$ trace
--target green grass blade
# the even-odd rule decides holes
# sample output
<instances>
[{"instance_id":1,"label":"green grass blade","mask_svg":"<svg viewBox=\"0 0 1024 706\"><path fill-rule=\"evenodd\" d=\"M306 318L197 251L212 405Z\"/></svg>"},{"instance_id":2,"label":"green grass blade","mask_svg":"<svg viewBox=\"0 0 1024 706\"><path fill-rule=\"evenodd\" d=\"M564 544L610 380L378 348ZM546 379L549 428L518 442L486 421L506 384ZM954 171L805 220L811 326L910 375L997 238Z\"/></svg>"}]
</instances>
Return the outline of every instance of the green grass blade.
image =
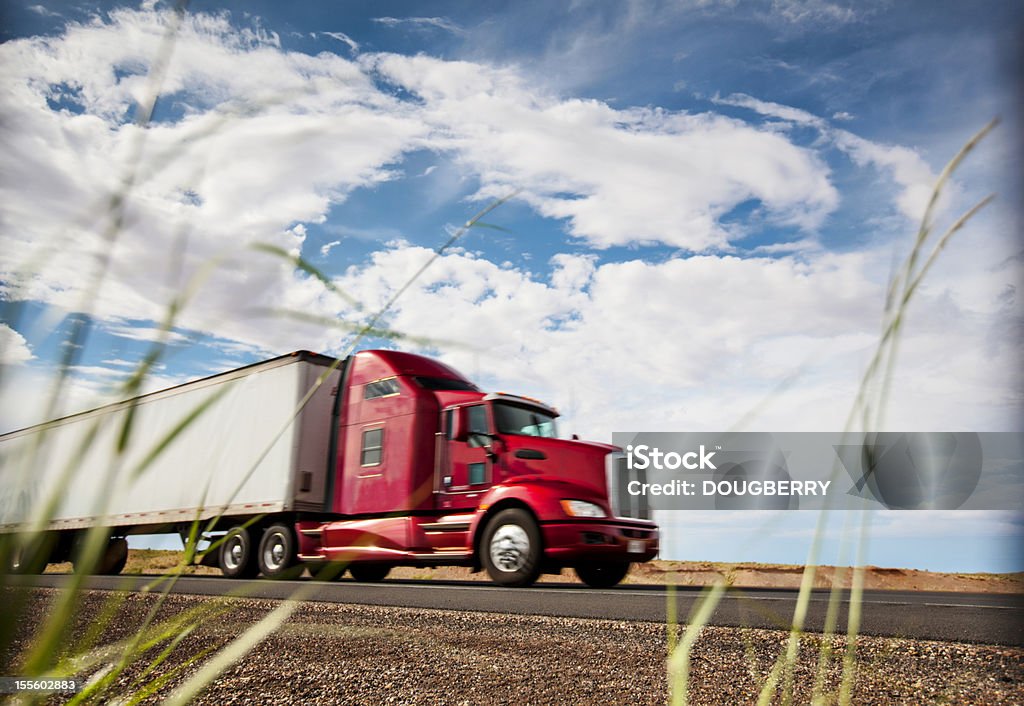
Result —
<instances>
[{"instance_id":1,"label":"green grass blade","mask_svg":"<svg viewBox=\"0 0 1024 706\"><path fill-rule=\"evenodd\" d=\"M705 625L709 622L726 591L725 580L720 580L698 600L681 640L669 656L669 669L670 703L674 706L684 706L688 703L689 673L693 648Z\"/></svg>"},{"instance_id":2,"label":"green grass blade","mask_svg":"<svg viewBox=\"0 0 1024 706\"><path fill-rule=\"evenodd\" d=\"M258 644L275 632L294 611L311 591L307 588L298 590L293 598L282 602L279 606L227 646L218 652L191 678L172 692L165 702L165 706L186 706L195 698L217 677L240 660Z\"/></svg>"},{"instance_id":3,"label":"green grass blade","mask_svg":"<svg viewBox=\"0 0 1024 706\"><path fill-rule=\"evenodd\" d=\"M300 256L289 252L281 247L266 243L255 243L250 246L254 250L276 256L288 261L296 268L308 274L318 280L327 289L358 309L363 308L359 301L339 287L332 279L328 277L319 269Z\"/></svg>"}]
</instances>

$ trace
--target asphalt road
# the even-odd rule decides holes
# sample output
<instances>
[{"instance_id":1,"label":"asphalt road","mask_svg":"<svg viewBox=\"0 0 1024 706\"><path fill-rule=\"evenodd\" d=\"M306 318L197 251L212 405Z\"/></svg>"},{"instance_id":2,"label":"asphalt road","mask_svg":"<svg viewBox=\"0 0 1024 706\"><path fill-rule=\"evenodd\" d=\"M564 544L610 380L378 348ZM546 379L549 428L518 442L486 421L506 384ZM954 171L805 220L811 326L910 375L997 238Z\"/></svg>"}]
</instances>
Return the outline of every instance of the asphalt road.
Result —
<instances>
[{"instance_id":1,"label":"asphalt road","mask_svg":"<svg viewBox=\"0 0 1024 706\"><path fill-rule=\"evenodd\" d=\"M237 595L252 598L286 599L303 586L308 601L513 614L666 622L670 593L665 587L631 585L597 591L574 584L542 584L526 589L509 589L482 582L388 580L374 584L344 580L335 582L236 580L213 576L180 577L173 589L177 593L207 596ZM1014 646L1024 646L1024 595L942 593L930 592L866 591L863 598L860 633L868 635ZM797 591L777 589L730 589L717 607L711 625L788 629L797 599ZM86 587L101 590L144 590L161 576L89 577ZM814 632L822 631L829 598L828 590L815 590L808 606L805 629ZM700 588L682 587L673 590L680 622L685 622L700 594ZM21 585L60 588L68 583L70 576L50 574L16 578ZM837 632L845 632L848 602L844 592Z\"/></svg>"}]
</instances>

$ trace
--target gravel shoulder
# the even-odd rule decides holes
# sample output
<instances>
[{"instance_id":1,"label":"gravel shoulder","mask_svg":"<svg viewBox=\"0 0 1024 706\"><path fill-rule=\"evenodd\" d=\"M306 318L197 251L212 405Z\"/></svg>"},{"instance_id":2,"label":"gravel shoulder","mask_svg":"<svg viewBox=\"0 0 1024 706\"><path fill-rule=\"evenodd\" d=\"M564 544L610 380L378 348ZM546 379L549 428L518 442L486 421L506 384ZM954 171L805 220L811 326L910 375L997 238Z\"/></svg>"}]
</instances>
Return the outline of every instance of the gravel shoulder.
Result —
<instances>
[{"instance_id":1,"label":"gravel shoulder","mask_svg":"<svg viewBox=\"0 0 1024 706\"><path fill-rule=\"evenodd\" d=\"M292 703L343 704L611 703L664 704L669 696L666 676L667 628L662 624L311 603L305 603L274 633L221 675L196 703L207 704ZM947 703L966 704L1024 704L1024 649L861 636L857 641L858 668L853 700L857 704ZM690 704L752 703L788 639L784 631L710 627L704 629L691 658ZM163 688L145 703L156 703L202 663L171 672L202 650L224 646L279 605L277 601L171 595L159 611L162 620L194 610L215 609L146 680L170 676ZM25 602L13 643L0 658L3 673L14 674L35 626L45 616L57 591L50 589L18 589ZM101 643L109 644L134 636L157 597L145 594L118 594L114 617L102 632ZM804 638L794 676L794 703L808 703L815 676L821 637ZM112 599L108 592L84 592L74 624L68 626L67 646L85 634ZM844 637L832 640L835 655L826 668L825 691L834 698L841 680ZM128 689L145 664L134 665L118 682L119 689ZM150 653L154 658L164 646L158 644ZM3 596L5 606L16 596Z\"/></svg>"}]
</instances>

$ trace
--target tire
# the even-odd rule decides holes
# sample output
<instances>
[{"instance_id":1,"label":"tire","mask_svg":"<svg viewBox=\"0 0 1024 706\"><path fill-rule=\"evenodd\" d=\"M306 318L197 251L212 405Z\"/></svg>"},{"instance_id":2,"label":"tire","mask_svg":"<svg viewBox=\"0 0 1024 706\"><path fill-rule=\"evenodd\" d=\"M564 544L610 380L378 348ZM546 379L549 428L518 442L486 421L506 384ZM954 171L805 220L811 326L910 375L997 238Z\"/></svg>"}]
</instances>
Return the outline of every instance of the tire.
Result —
<instances>
[{"instance_id":1,"label":"tire","mask_svg":"<svg viewBox=\"0 0 1024 706\"><path fill-rule=\"evenodd\" d=\"M43 574L47 566L45 552L36 547L22 547L17 539L12 539L7 560L7 570L9 574L32 575Z\"/></svg>"},{"instance_id":2,"label":"tire","mask_svg":"<svg viewBox=\"0 0 1024 706\"><path fill-rule=\"evenodd\" d=\"M242 527L233 527L224 537L220 547L218 564L225 577L246 579L255 577L259 570L253 544L252 536L248 528Z\"/></svg>"},{"instance_id":3,"label":"tire","mask_svg":"<svg viewBox=\"0 0 1024 706\"><path fill-rule=\"evenodd\" d=\"M349 571L353 579L360 582L380 582L388 575L392 567L386 564L370 563L353 563L349 565Z\"/></svg>"},{"instance_id":4,"label":"tire","mask_svg":"<svg viewBox=\"0 0 1024 706\"><path fill-rule=\"evenodd\" d=\"M126 539L118 537L110 539L101 557L94 572L99 575L119 575L127 563L128 555L128 545Z\"/></svg>"},{"instance_id":5,"label":"tire","mask_svg":"<svg viewBox=\"0 0 1024 706\"><path fill-rule=\"evenodd\" d=\"M480 548L483 564L493 581L503 586L524 587L532 585L541 574L542 541L539 528L531 513L519 508L510 508L497 513L487 525Z\"/></svg>"},{"instance_id":6,"label":"tire","mask_svg":"<svg viewBox=\"0 0 1024 706\"><path fill-rule=\"evenodd\" d=\"M307 563L305 566L313 580L327 582L339 580L344 576L347 568L347 564L340 562L320 562L316 563Z\"/></svg>"},{"instance_id":7,"label":"tire","mask_svg":"<svg viewBox=\"0 0 1024 706\"><path fill-rule=\"evenodd\" d=\"M283 524L274 524L265 530L260 541L258 556L259 569L265 578L280 579L295 578L301 574L305 567L298 563L297 552L297 545L294 533L291 528Z\"/></svg>"},{"instance_id":8,"label":"tire","mask_svg":"<svg viewBox=\"0 0 1024 706\"><path fill-rule=\"evenodd\" d=\"M56 556L59 540L59 534L46 531L32 538L12 534L5 537L8 544L8 552L6 570L11 574L35 575L44 573L48 564L60 558Z\"/></svg>"},{"instance_id":9,"label":"tire","mask_svg":"<svg viewBox=\"0 0 1024 706\"><path fill-rule=\"evenodd\" d=\"M578 566L574 569L578 577L587 585L594 588L610 588L621 582L629 572L632 565L628 562L612 562L594 562Z\"/></svg>"},{"instance_id":10,"label":"tire","mask_svg":"<svg viewBox=\"0 0 1024 706\"><path fill-rule=\"evenodd\" d=\"M94 530L83 530L76 532L71 541L70 557L75 573L90 575L117 575L123 570L127 562L128 554L128 544L124 537L109 537L110 529L106 529L107 536L106 543L97 557L91 562L87 562L84 556L90 533Z\"/></svg>"}]
</instances>

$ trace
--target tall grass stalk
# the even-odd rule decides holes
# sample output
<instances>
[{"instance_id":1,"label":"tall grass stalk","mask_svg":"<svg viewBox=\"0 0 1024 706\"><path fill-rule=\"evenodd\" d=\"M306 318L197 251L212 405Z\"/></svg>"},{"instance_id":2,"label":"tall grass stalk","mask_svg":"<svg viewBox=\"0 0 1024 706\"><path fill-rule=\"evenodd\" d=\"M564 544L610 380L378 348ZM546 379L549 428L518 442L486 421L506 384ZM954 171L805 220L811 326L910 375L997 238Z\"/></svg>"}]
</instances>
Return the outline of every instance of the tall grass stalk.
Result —
<instances>
[{"instance_id":1,"label":"tall grass stalk","mask_svg":"<svg viewBox=\"0 0 1024 706\"><path fill-rule=\"evenodd\" d=\"M923 267L916 269L917 263L934 231L934 215L940 199L954 172L985 136L999 124L998 118L992 120L968 140L942 170L932 191L912 248L902 267L889 281L882 319L882 331L873 356L862 377L855 400L847 419L846 428L850 429L858 413L862 414L862 428L866 431L881 430L896 358L900 330L911 299L927 273L952 236L962 228L969 219L993 200L994 195L989 195L970 208L951 225L939 239L927 258ZM882 384L876 387L876 379L880 369L884 369ZM872 390L878 390L874 402L867 398Z\"/></svg>"},{"instance_id":2,"label":"tall grass stalk","mask_svg":"<svg viewBox=\"0 0 1024 706\"><path fill-rule=\"evenodd\" d=\"M866 509L861 512L860 532L857 548L858 553L852 577L848 618L846 648L844 652L842 674L839 695L840 706L849 706L852 702L852 696L857 672L856 649L862 614L865 567L869 538L870 512Z\"/></svg>"},{"instance_id":3,"label":"tall grass stalk","mask_svg":"<svg viewBox=\"0 0 1024 706\"><path fill-rule=\"evenodd\" d=\"M932 267L953 236L994 199L994 195L986 196L959 216L937 239L933 238L937 206L956 169L998 123L995 118L970 138L942 170L934 186L911 250L903 264L890 278L886 291L881 330L873 355L865 370L846 421L844 435L850 433L859 416L864 432L882 429L896 363L900 336L910 302ZM773 703L781 681L783 705L791 703L794 697L794 671L814 582L821 542L830 508L826 506L819 514L804 570L784 652L780 654L763 683L758 700L759 705ZM870 512L866 506L860 511L855 563L851 577L843 667L837 700L844 706L852 703L857 668L856 648L862 614L866 553L869 536ZM696 636L712 617L722 593L701 595L682 639L677 646L672 642L679 628L669 628L669 679L672 704L686 703L686 696L678 691L687 688L688 666L695 639L686 639L691 634ZM846 574L845 570L834 573L811 698L816 703L826 702L825 680L831 661L831 636L838 622L841 593ZM792 374L781 382L776 392L781 393L794 381ZM850 526L846 521L843 532L844 545ZM831 478L838 476L838 464L833 464ZM925 246L932 240L934 244L926 257ZM675 610L671 603L667 614L674 618ZM758 404L758 410L770 401L765 400ZM751 419L756 409L742 419ZM674 597L669 591L669 600L674 603Z\"/></svg>"},{"instance_id":4,"label":"tall grass stalk","mask_svg":"<svg viewBox=\"0 0 1024 706\"><path fill-rule=\"evenodd\" d=\"M692 651L705 625L709 622L726 590L725 578L719 580L708 590L702 593L701 598L695 605L679 644L670 651L668 663L670 691L670 701L673 706L686 706L688 699L690 668Z\"/></svg>"}]
</instances>

